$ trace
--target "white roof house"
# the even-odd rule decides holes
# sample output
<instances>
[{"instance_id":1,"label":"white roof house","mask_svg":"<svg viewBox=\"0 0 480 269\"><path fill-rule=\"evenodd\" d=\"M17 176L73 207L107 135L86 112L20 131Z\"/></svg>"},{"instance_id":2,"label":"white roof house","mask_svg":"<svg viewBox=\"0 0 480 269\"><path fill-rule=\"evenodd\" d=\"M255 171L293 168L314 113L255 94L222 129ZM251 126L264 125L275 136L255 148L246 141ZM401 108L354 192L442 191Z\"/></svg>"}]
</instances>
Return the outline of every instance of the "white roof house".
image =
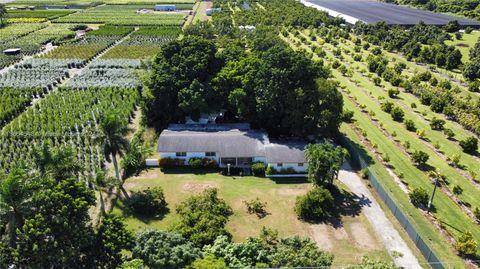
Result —
<instances>
[{"instance_id":1,"label":"white roof house","mask_svg":"<svg viewBox=\"0 0 480 269\"><path fill-rule=\"evenodd\" d=\"M160 158L183 159L187 164L189 159L194 158L207 158L216 160L219 167L224 167L228 164L238 167L249 167L252 163L261 162L277 170L288 169L293 169L298 172L302 172L306 171L307 162L304 154L305 142L291 142L280 141L270 142L268 136L264 131L256 130L252 130L248 124L198 124L194 125L186 124L174 124L162 132L159 137L157 150L160 154Z\"/></svg>"}]
</instances>

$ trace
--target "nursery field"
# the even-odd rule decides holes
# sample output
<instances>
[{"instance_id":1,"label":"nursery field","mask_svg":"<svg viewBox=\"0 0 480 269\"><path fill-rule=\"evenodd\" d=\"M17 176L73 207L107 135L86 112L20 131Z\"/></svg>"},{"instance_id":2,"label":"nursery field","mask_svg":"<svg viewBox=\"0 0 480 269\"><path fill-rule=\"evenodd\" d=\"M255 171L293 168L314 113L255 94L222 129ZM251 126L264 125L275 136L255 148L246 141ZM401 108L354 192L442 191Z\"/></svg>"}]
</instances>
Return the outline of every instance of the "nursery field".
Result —
<instances>
[{"instance_id":1,"label":"nursery field","mask_svg":"<svg viewBox=\"0 0 480 269\"><path fill-rule=\"evenodd\" d=\"M151 169L138 176L130 178L126 181L124 186L127 191L143 190L149 187L163 187L170 212L160 219L156 218L148 219L130 215L125 209L121 199L117 204L113 212L126 218L126 222L129 228L135 231L139 231L147 227L163 229L167 229L178 220L178 216L175 212L175 207L191 195L202 191L208 188L217 188L220 196L232 207L234 212L227 225L227 229L232 232L233 239L239 242L250 236L257 236L262 227L277 229L280 236L287 236L296 235L309 237L316 241L321 248L335 253L334 266L356 263L365 255L384 260L390 260L387 252L373 231L367 219L363 214L342 216L338 228L328 224L309 224L298 220L294 210L294 206L296 197L305 193L311 188L311 184L302 181L290 182L280 180L276 182L269 179L250 177L226 177L213 172L198 173L192 174L188 171L182 172L164 173L158 169ZM249 201L257 197L266 202L267 217L260 218L247 212L243 201Z\"/></svg>"},{"instance_id":2,"label":"nursery field","mask_svg":"<svg viewBox=\"0 0 480 269\"><path fill-rule=\"evenodd\" d=\"M478 198L480 194L479 176L480 172L479 159L477 155L463 152L459 142L469 137L479 136L477 127L479 119L475 110L470 110L471 120L466 121L460 120L470 112L463 112L456 122L436 108L432 99L426 102L425 97L426 93L415 90L406 90L398 85L398 81L378 76L368 63L367 59L375 46L365 49L362 42L355 44L356 37L351 35L347 38L339 37L334 42L326 31L293 31L282 37L296 49L300 49L315 59L322 59L333 67L333 75L338 82L343 94L346 108L354 113L353 121L344 130L350 138L363 145L376 161L385 165L388 172L386 177L380 177L391 189L398 201L410 211L418 211L410 215L425 233L435 251L446 260L455 259L453 247L445 248L446 243L468 231L472 232L475 238L480 238L480 230L473 213L480 205ZM471 107L475 107L479 96L475 93L469 92L460 84L451 79L446 84L445 74L429 72L434 79L420 79L421 88L434 90L437 96L447 93L444 87L457 87L456 96L442 96L437 98L456 98L461 102L471 102ZM407 80L421 73L427 74L428 67L409 61L396 54L382 51L381 55L392 56L386 67L399 74L398 79ZM430 194L433 189L433 181L439 177L439 187L433 204L434 208L432 218L424 216L420 209L414 209L408 200L409 194L415 189L422 188ZM413 159L418 152L424 152L428 157L425 163L416 163ZM434 80L441 83L431 85ZM439 239L439 234L443 234L443 239Z\"/></svg>"},{"instance_id":3,"label":"nursery field","mask_svg":"<svg viewBox=\"0 0 480 269\"><path fill-rule=\"evenodd\" d=\"M101 142L97 141L99 124L103 116L114 111L126 123L132 121L139 104L139 96L142 83L137 74L143 67L142 60L155 56L158 52L161 44L176 39L180 33L185 15L156 13L146 14L137 14L136 9L153 7L142 5L106 5L83 9L14 10L8 14L9 25L0 29L0 50L11 48L20 48L23 54L11 56L0 54L0 171L4 172L23 163L31 161L35 150L40 146L47 144L57 147L64 146L73 150L77 159L86 169L80 177L87 176L95 170L106 165ZM80 38L76 37L77 30L82 29L81 23L96 23L93 29ZM91 4L86 1L72 2L52 2L41 2L46 5L79 4ZM187 0L178 5L180 9L189 9L194 5ZM57 21L62 18L70 18L63 21ZM88 18L102 18L93 21ZM15 4L29 3L20 1ZM29 23L17 23L16 20Z\"/></svg>"},{"instance_id":4,"label":"nursery field","mask_svg":"<svg viewBox=\"0 0 480 269\"><path fill-rule=\"evenodd\" d=\"M150 11L148 12L138 12L138 8L154 8L151 6L141 6L133 5L135 6L123 5L103 5L92 8L86 9L80 12L74 13L54 20L55 23L92 23L103 24L103 23L115 25L176 25L180 26L184 23L186 15L178 13L163 13Z\"/></svg>"}]
</instances>

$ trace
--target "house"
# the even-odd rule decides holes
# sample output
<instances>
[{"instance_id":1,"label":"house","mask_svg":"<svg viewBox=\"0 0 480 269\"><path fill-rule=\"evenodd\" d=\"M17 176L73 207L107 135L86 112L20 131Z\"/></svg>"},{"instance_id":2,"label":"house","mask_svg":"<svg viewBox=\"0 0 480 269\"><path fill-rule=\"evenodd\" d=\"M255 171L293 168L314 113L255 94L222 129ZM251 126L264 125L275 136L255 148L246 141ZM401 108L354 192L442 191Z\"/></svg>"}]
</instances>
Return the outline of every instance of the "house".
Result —
<instances>
[{"instance_id":1,"label":"house","mask_svg":"<svg viewBox=\"0 0 480 269\"><path fill-rule=\"evenodd\" d=\"M265 131L251 129L249 124L241 123L239 124L172 124L160 134L157 151L160 153L160 159L169 159L180 160L182 164L187 165L189 160L193 158L208 159L214 160L219 167L228 167L249 168L254 163L260 162L270 167L270 171L274 171L274 174L290 174L305 173L307 168L307 162L305 158L304 151L306 143L302 141L280 141L270 142L268 135Z\"/></svg>"},{"instance_id":2,"label":"house","mask_svg":"<svg viewBox=\"0 0 480 269\"><path fill-rule=\"evenodd\" d=\"M301 141L276 141L265 145L266 161L266 165L274 169L279 172L283 170L292 170L292 169L296 172L306 172L308 165L305 155L304 150L308 143Z\"/></svg>"},{"instance_id":3,"label":"house","mask_svg":"<svg viewBox=\"0 0 480 269\"><path fill-rule=\"evenodd\" d=\"M176 9L176 5L155 5L154 10L157 11L175 11Z\"/></svg>"}]
</instances>

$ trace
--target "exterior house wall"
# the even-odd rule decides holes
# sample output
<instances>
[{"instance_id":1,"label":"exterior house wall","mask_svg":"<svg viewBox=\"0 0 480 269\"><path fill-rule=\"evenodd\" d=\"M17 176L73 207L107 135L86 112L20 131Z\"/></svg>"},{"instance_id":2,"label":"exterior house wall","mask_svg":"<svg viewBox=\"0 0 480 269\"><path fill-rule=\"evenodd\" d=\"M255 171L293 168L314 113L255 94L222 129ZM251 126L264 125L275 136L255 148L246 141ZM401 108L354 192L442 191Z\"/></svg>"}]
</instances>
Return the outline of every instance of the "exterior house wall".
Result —
<instances>
[{"instance_id":1,"label":"exterior house wall","mask_svg":"<svg viewBox=\"0 0 480 269\"><path fill-rule=\"evenodd\" d=\"M303 166L298 166L298 163L282 163L282 166L278 166L278 164L276 163L268 163L268 166L273 167L275 170L280 171L281 169L285 169L292 168L296 171L299 172L306 172L308 167L308 164L306 163L305 162Z\"/></svg>"}]
</instances>

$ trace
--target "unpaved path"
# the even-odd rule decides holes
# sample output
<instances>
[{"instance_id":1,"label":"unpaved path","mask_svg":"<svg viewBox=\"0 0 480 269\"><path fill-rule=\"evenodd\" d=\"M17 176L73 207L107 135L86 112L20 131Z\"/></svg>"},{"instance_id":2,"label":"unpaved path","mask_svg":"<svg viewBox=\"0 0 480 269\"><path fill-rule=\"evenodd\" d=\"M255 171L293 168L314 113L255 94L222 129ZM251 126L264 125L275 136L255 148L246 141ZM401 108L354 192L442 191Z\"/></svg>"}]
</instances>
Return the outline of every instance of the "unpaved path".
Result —
<instances>
[{"instance_id":1,"label":"unpaved path","mask_svg":"<svg viewBox=\"0 0 480 269\"><path fill-rule=\"evenodd\" d=\"M376 234L381 240L393 259L396 265L405 268L422 268L410 249L404 240L399 234L387 217L380 206L366 186L363 180L354 172L349 164L345 164L339 174L339 180L349 188L353 193L370 201L361 209L371 224ZM393 251L402 253L401 258L396 255L391 255L395 252Z\"/></svg>"}]
</instances>

